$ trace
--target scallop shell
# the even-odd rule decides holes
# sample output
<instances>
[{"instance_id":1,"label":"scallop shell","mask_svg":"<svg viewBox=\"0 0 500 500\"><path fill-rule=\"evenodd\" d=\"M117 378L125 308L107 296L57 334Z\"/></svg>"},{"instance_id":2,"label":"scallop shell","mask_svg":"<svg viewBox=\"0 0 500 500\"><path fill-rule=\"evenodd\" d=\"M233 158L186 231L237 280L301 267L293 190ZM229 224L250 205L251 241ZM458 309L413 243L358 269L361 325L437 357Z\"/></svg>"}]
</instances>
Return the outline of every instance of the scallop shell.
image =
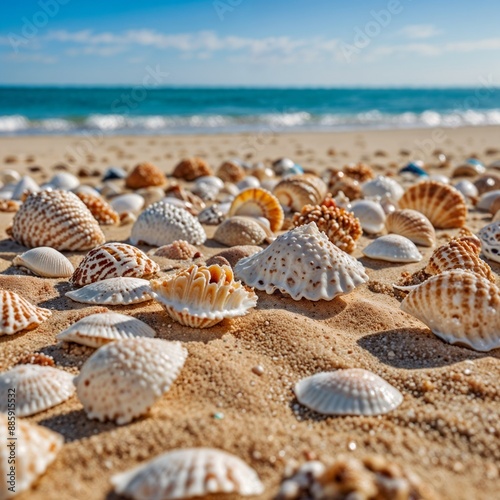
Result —
<instances>
[{"instance_id":1,"label":"scallop shell","mask_svg":"<svg viewBox=\"0 0 500 500\"><path fill-rule=\"evenodd\" d=\"M178 163L172 173L173 177L181 178L187 181L193 181L200 177L205 176L213 175L213 171L209 165L206 161L202 159L197 157L185 159Z\"/></svg>"},{"instance_id":2,"label":"scallop shell","mask_svg":"<svg viewBox=\"0 0 500 500\"><path fill-rule=\"evenodd\" d=\"M317 412L326 415L382 415L395 409L404 401L401 392L376 374L363 369L354 368L329 372L323 372L301 379L296 385L294 391L300 403Z\"/></svg>"},{"instance_id":3,"label":"scallop shell","mask_svg":"<svg viewBox=\"0 0 500 500\"><path fill-rule=\"evenodd\" d=\"M71 277L70 282L77 286L80 286L111 278L122 277L149 278L160 272L160 267L143 252L139 249L133 246L122 243L107 243L90 251L81 262L76 269Z\"/></svg>"},{"instance_id":4,"label":"scallop shell","mask_svg":"<svg viewBox=\"0 0 500 500\"><path fill-rule=\"evenodd\" d=\"M222 450L206 448L188 448L167 452L151 460L132 469L113 476L111 480L116 493L137 500L157 500L182 499L195 497L216 496L220 497L224 494L234 493L240 496L261 495L264 491L264 487L255 471L239 458Z\"/></svg>"},{"instance_id":5,"label":"scallop shell","mask_svg":"<svg viewBox=\"0 0 500 500\"><path fill-rule=\"evenodd\" d=\"M398 182L388 177L382 176L377 176L376 178L363 183L361 187L364 198L381 197L387 196L394 202L398 202L404 194L404 190Z\"/></svg>"},{"instance_id":6,"label":"scallop shell","mask_svg":"<svg viewBox=\"0 0 500 500\"><path fill-rule=\"evenodd\" d=\"M88 250L105 242L105 238L97 222L82 201L74 193L57 190L55 191L43 191L29 195L13 219L12 236L16 242L29 248L48 246L58 250L70 250L77 251Z\"/></svg>"},{"instance_id":7,"label":"scallop shell","mask_svg":"<svg viewBox=\"0 0 500 500\"><path fill-rule=\"evenodd\" d=\"M361 224L363 231L370 234L376 234L381 232L384 228L386 218L384 210L380 204L371 200L357 200L352 202L351 209L352 213L357 217Z\"/></svg>"},{"instance_id":8,"label":"scallop shell","mask_svg":"<svg viewBox=\"0 0 500 500\"><path fill-rule=\"evenodd\" d=\"M435 245L436 239L435 231L433 226L426 216L416 210L408 209L399 210L387 215L386 222L386 228L389 233L394 233L403 236L407 238L416 244L424 246L431 247Z\"/></svg>"},{"instance_id":9,"label":"scallop shell","mask_svg":"<svg viewBox=\"0 0 500 500\"><path fill-rule=\"evenodd\" d=\"M37 247L17 256L12 260L13 265L25 268L29 270L34 274L38 276L52 278L60 278L72 276L74 268L71 262L62 254L53 248L47 247Z\"/></svg>"},{"instance_id":10,"label":"scallop shell","mask_svg":"<svg viewBox=\"0 0 500 500\"><path fill-rule=\"evenodd\" d=\"M162 186L167 183L167 179L161 170L155 165L149 162L144 162L135 166L131 173L127 176L125 184L129 189L138 189L153 186Z\"/></svg>"},{"instance_id":11,"label":"scallop shell","mask_svg":"<svg viewBox=\"0 0 500 500\"><path fill-rule=\"evenodd\" d=\"M117 313L98 313L84 317L56 336L58 340L68 342L73 342L91 347L98 348L110 342L126 338L139 337L155 337L155 331L143 322L131 316Z\"/></svg>"},{"instance_id":12,"label":"scallop shell","mask_svg":"<svg viewBox=\"0 0 500 500\"><path fill-rule=\"evenodd\" d=\"M89 210L100 225L116 225L120 220L119 215L108 203L98 196L95 196L91 194L78 192L76 194Z\"/></svg>"},{"instance_id":13,"label":"scallop shell","mask_svg":"<svg viewBox=\"0 0 500 500\"><path fill-rule=\"evenodd\" d=\"M406 237L395 234L391 234L389 235L381 236L373 241L367 246L362 251L365 256L375 260L380 260L399 263L416 262L422 261L422 256L413 242Z\"/></svg>"},{"instance_id":14,"label":"scallop shell","mask_svg":"<svg viewBox=\"0 0 500 500\"><path fill-rule=\"evenodd\" d=\"M251 308L256 307L257 297L253 291L247 289L239 282L234 280L232 268L224 266L213 265L209 267L192 265L190 268L182 270L161 280L155 280L151 281L152 296L163 305L169 315L181 324L195 328L209 328L220 322L225 318L232 318L247 314Z\"/></svg>"},{"instance_id":15,"label":"scallop shell","mask_svg":"<svg viewBox=\"0 0 500 500\"><path fill-rule=\"evenodd\" d=\"M407 208L416 210L424 214L429 220L435 228L443 229L465 227L467 216L467 207L463 195L457 190L451 186L434 181L423 181L409 188L399 201L399 207L403 209Z\"/></svg>"},{"instance_id":16,"label":"scallop shell","mask_svg":"<svg viewBox=\"0 0 500 500\"><path fill-rule=\"evenodd\" d=\"M485 256L489 259L495 262L500 263L500 221L495 221L482 228L479 233L479 237L481 241L482 250Z\"/></svg>"},{"instance_id":17,"label":"scallop shell","mask_svg":"<svg viewBox=\"0 0 500 500\"><path fill-rule=\"evenodd\" d=\"M216 230L213 237L214 240L227 246L246 245L258 245L262 243L272 236L271 230L267 229L256 219L250 217L234 216L224 221Z\"/></svg>"},{"instance_id":18,"label":"scallop shell","mask_svg":"<svg viewBox=\"0 0 500 500\"><path fill-rule=\"evenodd\" d=\"M461 270L452 270L432 277L410 292L401 304L401 309L414 316L428 326L434 334L449 343L453 344L464 345L478 351L485 352L500 347L500 290L492 283L476 274Z\"/></svg>"},{"instance_id":19,"label":"scallop shell","mask_svg":"<svg viewBox=\"0 0 500 500\"><path fill-rule=\"evenodd\" d=\"M0 309L1 313L0 322L0 336L5 335L11 335L24 330L30 330L35 328L52 315L50 310L38 307L32 304L14 292L0 289Z\"/></svg>"},{"instance_id":20,"label":"scallop shell","mask_svg":"<svg viewBox=\"0 0 500 500\"><path fill-rule=\"evenodd\" d=\"M200 251L194 246L185 241L181 240L176 240L172 244L159 247L154 253L155 256L165 257L169 259L176 260L188 260L201 257L202 255Z\"/></svg>"},{"instance_id":21,"label":"scallop shell","mask_svg":"<svg viewBox=\"0 0 500 500\"><path fill-rule=\"evenodd\" d=\"M131 338L112 342L100 348L84 363L78 376L75 380L77 394L89 419L112 420L121 426L148 412L150 408L163 394L167 392L177 377L187 357L187 350L178 342L171 342L159 339L141 338Z\"/></svg>"},{"instance_id":22,"label":"scallop shell","mask_svg":"<svg viewBox=\"0 0 500 500\"><path fill-rule=\"evenodd\" d=\"M289 175L277 184L273 191L274 196L277 198L282 206L296 212L301 210L303 206L308 204L313 205L319 204L325 197L327 193L327 187L323 180L318 177L308 174Z\"/></svg>"},{"instance_id":23,"label":"scallop shell","mask_svg":"<svg viewBox=\"0 0 500 500\"><path fill-rule=\"evenodd\" d=\"M154 246L159 246L172 243L176 240L182 239L194 245L200 245L204 243L206 239L205 231L197 219L184 209L176 207L163 201L160 201L151 205L141 213L137 220L133 225L130 240L135 245L141 242Z\"/></svg>"},{"instance_id":24,"label":"scallop shell","mask_svg":"<svg viewBox=\"0 0 500 500\"><path fill-rule=\"evenodd\" d=\"M325 233L319 231L315 223L312 222L291 230L278 237L272 244L262 251L251 256L240 260L235 267L235 276L248 285L271 294L277 289L289 295L295 300L303 298L315 301L320 300L331 300L339 295L349 293L357 286L369 280L361 263L344 252L331 243Z\"/></svg>"},{"instance_id":25,"label":"scallop shell","mask_svg":"<svg viewBox=\"0 0 500 500\"><path fill-rule=\"evenodd\" d=\"M32 364L18 365L6 372L0 374L0 412L8 412L9 390L15 389L15 416L22 417L33 415L60 404L70 398L74 392L73 375L57 368Z\"/></svg>"},{"instance_id":26,"label":"scallop shell","mask_svg":"<svg viewBox=\"0 0 500 500\"><path fill-rule=\"evenodd\" d=\"M136 193L129 193L117 196L110 201L111 206L118 214L127 213L139 213L144 206L145 202L144 197Z\"/></svg>"},{"instance_id":27,"label":"scallop shell","mask_svg":"<svg viewBox=\"0 0 500 500\"><path fill-rule=\"evenodd\" d=\"M153 299L149 294L149 281L140 278L118 277L104 280L89 284L78 290L67 292L66 296L77 302L89 304L106 305L129 305L148 301Z\"/></svg>"},{"instance_id":28,"label":"scallop shell","mask_svg":"<svg viewBox=\"0 0 500 500\"><path fill-rule=\"evenodd\" d=\"M225 213L220 210L217 204L214 204L206 208L199 213L197 217L200 223L210 225L218 225L222 223L225 218Z\"/></svg>"}]
</instances>

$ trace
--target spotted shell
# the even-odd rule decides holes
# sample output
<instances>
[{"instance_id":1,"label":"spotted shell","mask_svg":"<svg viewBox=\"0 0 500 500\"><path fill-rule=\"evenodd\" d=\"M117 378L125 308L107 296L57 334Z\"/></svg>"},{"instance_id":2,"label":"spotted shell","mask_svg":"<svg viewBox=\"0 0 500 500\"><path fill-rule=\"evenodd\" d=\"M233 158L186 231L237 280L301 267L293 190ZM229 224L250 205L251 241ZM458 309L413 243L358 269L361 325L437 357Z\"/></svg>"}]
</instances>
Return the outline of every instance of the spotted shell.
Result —
<instances>
[{"instance_id":1,"label":"spotted shell","mask_svg":"<svg viewBox=\"0 0 500 500\"><path fill-rule=\"evenodd\" d=\"M233 161L227 161L222 163L218 169L216 175L225 182L237 183L242 180L246 176L245 171L243 167L239 164Z\"/></svg>"},{"instance_id":2,"label":"spotted shell","mask_svg":"<svg viewBox=\"0 0 500 500\"><path fill-rule=\"evenodd\" d=\"M187 181L193 181L200 177L204 176L213 175L213 171L209 165L206 161L202 159L197 157L192 158L184 159L179 163L177 164L172 173L173 177L181 178Z\"/></svg>"},{"instance_id":3,"label":"spotted shell","mask_svg":"<svg viewBox=\"0 0 500 500\"><path fill-rule=\"evenodd\" d=\"M351 205L351 210L354 215L359 221L364 232L371 234L379 234L384 228L386 217L385 213L380 203L370 200L354 200Z\"/></svg>"},{"instance_id":4,"label":"spotted shell","mask_svg":"<svg viewBox=\"0 0 500 500\"><path fill-rule=\"evenodd\" d=\"M214 204L202 210L198 215L198 219L200 223L210 225L218 225L222 223L225 217L225 213L221 210L217 204Z\"/></svg>"},{"instance_id":5,"label":"spotted shell","mask_svg":"<svg viewBox=\"0 0 500 500\"><path fill-rule=\"evenodd\" d=\"M278 199L282 206L296 212L301 210L303 206L308 204L315 205L319 204L325 197L327 193L327 187L323 180L318 177L308 174L298 174L289 176L280 181L273 190L274 196Z\"/></svg>"},{"instance_id":6,"label":"spotted shell","mask_svg":"<svg viewBox=\"0 0 500 500\"><path fill-rule=\"evenodd\" d=\"M0 374L0 412L8 412L9 391L15 389L15 412L17 416L22 417L33 415L57 405L71 397L74 392L73 375L57 368L32 364L18 365L4 373Z\"/></svg>"},{"instance_id":7,"label":"spotted shell","mask_svg":"<svg viewBox=\"0 0 500 500\"><path fill-rule=\"evenodd\" d=\"M91 194L78 192L76 194L89 210L100 225L112 225L117 224L120 220L119 214L104 200L97 196Z\"/></svg>"},{"instance_id":8,"label":"spotted shell","mask_svg":"<svg viewBox=\"0 0 500 500\"><path fill-rule=\"evenodd\" d=\"M171 342L159 339L141 338L131 338L112 342L98 349L83 365L79 374L75 380L77 394L89 419L111 420L120 425L125 424L142 415L146 414L154 403L168 390L177 377L187 357L187 350L178 342Z\"/></svg>"},{"instance_id":9,"label":"spotted shell","mask_svg":"<svg viewBox=\"0 0 500 500\"><path fill-rule=\"evenodd\" d=\"M264 227L258 220L251 217L235 216L225 220L219 225L216 230L213 237L214 240L227 246L246 245L259 245L268 239L273 237L272 232Z\"/></svg>"},{"instance_id":10,"label":"spotted shell","mask_svg":"<svg viewBox=\"0 0 500 500\"><path fill-rule=\"evenodd\" d=\"M482 250L485 256L492 261L500 263L500 221L497 220L489 224L481 229L479 233L479 237L481 241Z\"/></svg>"},{"instance_id":11,"label":"spotted shell","mask_svg":"<svg viewBox=\"0 0 500 500\"><path fill-rule=\"evenodd\" d=\"M387 215L385 224L388 232L397 234L407 238L416 244L424 246L431 247L435 245L436 239L435 231L433 226L427 217L418 211L410 209L402 209Z\"/></svg>"},{"instance_id":12,"label":"spotted shell","mask_svg":"<svg viewBox=\"0 0 500 500\"><path fill-rule=\"evenodd\" d=\"M155 165L149 162L144 162L137 164L127 177L125 183L127 188L134 189L138 189L153 186L162 186L167 183L167 179L161 170Z\"/></svg>"},{"instance_id":13,"label":"spotted shell","mask_svg":"<svg viewBox=\"0 0 500 500\"><path fill-rule=\"evenodd\" d=\"M372 197L381 197L387 196L394 202L398 202L404 194L404 190L400 184L395 180L389 177L383 176L377 176L375 179L369 180L362 184L362 193L365 198Z\"/></svg>"},{"instance_id":14,"label":"spotted shell","mask_svg":"<svg viewBox=\"0 0 500 500\"><path fill-rule=\"evenodd\" d=\"M160 272L160 267L141 250L128 244L116 243L106 243L90 251L84 258L78 266L71 277L70 282L75 285L80 286L111 278L122 277L149 278Z\"/></svg>"},{"instance_id":15,"label":"spotted shell","mask_svg":"<svg viewBox=\"0 0 500 500\"><path fill-rule=\"evenodd\" d=\"M74 268L71 262L62 254L53 248L47 247L37 247L14 257L12 262L14 266L22 267L27 269L37 276L52 278L59 278L72 276Z\"/></svg>"},{"instance_id":16,"label":"spotted shell","mask_svg":"<svg viewBox=\"0 0 500 500\"><path fill-rule=\"evenodd\" d=\"M111 480L116 493L137 500L156 500L160 498L164 500L209 496L220 497L224 494L234 493L240 496L261 495L264 491L264 487L255 471L238 457L218 449L202 448L188 448L167 452L153 459L130 470L114 475Z\"/></svg>"},{"instance_id":17,"label":"spotted shell","mask_svg":"<svg viewBox=\"0 0 500 500\"><path fill-rule=\"evenodd\" d=\"M412 262L419 262L422 258L422 256L413 242L407 238L396 234L389 234L378 238L373 241L363 249L363 253L365 256L375 260L381 260L391 262L403 263Z\"/></svg>"},{"instance_id":18,"label":"spotted shell","mask_svg":"<svg viewBox=\"0 0 500 500\"><path fill-rule=\"evenodd\" d=\"M137 213L141 211L144 206L145 202L144 197L139 194L135 193L128 193L121 195L117 196L110 201L111 206L118 214L129 213Z\"/></svg>"},{"instance_id":19,"label":"spotted shell","mask_svg":"<svg viewBox=\"0 0 500 500\"><path fill-rule=\"evenodd\" d=\"M247 314L251 308L256 307L257 297L253 291L247 289L238 281L234 281L232 268L224 266L213 265L209 267L192 265L191 267L180 271L163 279L151 281L151 295L161 303L171 317L183 325L195 328L209 328L220 322L225 318L232 318Z\"/></svg>"},{"instance_id":20,"label":"spotted shell","mask_svg":"<svg viewBox=\"0 0 500 500\"><path fill-rule=\"evenodd\" d=\"M173 243L159 247L154 253L155 256L164 257L175 260L188 260L202 256L201 252L194 246L183 240L177 240L173 242Z\"/></svg>"},{"instance_id":21,"label":"spotted shell","mask_svg":"<svg viewBox=\"0 0 500 500\"><path fill-rule=\"evenodd\" d=\"M339 370L332 372L323 372L301 379L296 385L294 390L298 400L302 404L319 413L327 415L379 415L387 413L398 407L403 402L403 396L398 390L376 374L363 369L354 368L354 369Z\"/></svg>"},{"instance_id":22,"label":"spotted shell","mask_svg":"<svg viewBox=\"0 0 500 500\"><path fill-rule=\"evenodd\" d=\"M414 316L428 326L434 334L449 343L467 346L475 350L485 352L500 347L500 291L496 285L473 273L461 270L451 270L432 277L411 291L401 304L401 309Z\"/></svg>"},{"instance_id":23,"label":"spotted shell","mask_svg":"<svg viewBox=\"0 0 500 500\"><path fill-rule=\"evenodd\" d=\"M58 250L71 250L75 251L88 250L103 243L105 238L97 222L85 205L75 194L66 191L54 190L30 194L14 217L12 228L12 236L15 241L29 248L48 246Z\"/></svg>"}]
</instances>

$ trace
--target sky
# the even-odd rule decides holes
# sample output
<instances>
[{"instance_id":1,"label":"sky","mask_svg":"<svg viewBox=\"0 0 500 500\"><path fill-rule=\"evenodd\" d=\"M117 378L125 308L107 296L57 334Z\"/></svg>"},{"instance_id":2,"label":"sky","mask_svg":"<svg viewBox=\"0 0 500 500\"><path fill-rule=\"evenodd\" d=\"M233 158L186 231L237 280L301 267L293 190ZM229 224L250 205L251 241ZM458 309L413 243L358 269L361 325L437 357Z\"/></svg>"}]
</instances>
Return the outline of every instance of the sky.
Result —
<instances>
[{"instance_id":1,"label":"sky","mask_svg":"<svg viewBox=\"0 0 500 500\"><path fill-rule=\"evenodd\" d=\"M484 79L494 85L500 85L500 2L496 0L351 0L100 0L17 0L4 9L0 21L0 84L47 85L137 85L153 79L156 85L175 86L328 86L475 86Z\"/></svg>"}]
</instances>

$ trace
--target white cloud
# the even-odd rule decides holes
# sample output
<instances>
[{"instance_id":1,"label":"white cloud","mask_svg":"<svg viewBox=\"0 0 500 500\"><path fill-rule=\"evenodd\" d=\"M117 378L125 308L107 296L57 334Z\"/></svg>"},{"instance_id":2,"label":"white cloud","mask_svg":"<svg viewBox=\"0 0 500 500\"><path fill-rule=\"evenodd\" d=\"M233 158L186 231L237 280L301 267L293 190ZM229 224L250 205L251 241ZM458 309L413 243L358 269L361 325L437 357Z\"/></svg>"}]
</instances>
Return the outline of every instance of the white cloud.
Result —
<instances>
[{"instance_id":1,"label":"white cloud","mask_svg":"<svg viewBox=\"0 0 500 500\"><path fill-rule=\"evenodd\" d=\"M410 39L426 39L434 37L442 34L442 31L437 28L431 24L420 24L416 25L409 25L402 28L398 33L400 35Z\"/></svg>"},{"instance_id":2,"label":"white cloud","mask_svg":"<svg viewBox=\"0 0 500 500\"><path fill-rule=\"evenodd\" d=\"M12 53L5 54L1 57L5 60L22 63L26 62L30 62L46 64L54 64L59 60L55 57L37 53L25 53L17 52L19 53L11 52Z\"/></svg>"}]
</instances>

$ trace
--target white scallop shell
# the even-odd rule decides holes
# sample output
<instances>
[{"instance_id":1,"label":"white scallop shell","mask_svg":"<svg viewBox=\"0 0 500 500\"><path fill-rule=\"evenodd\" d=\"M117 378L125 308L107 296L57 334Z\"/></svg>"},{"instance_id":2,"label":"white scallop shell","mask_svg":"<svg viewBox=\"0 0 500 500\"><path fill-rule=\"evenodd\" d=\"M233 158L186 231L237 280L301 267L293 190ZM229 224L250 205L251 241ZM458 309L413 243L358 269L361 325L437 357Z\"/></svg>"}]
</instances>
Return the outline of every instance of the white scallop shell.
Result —
<instances>
[{"instance_id":1,"label":"white scallop shell","mask_svg":"<svg viewBox=\"0 0 500 500\"><path fill-rule=\"evenodd\" d=\"M112 477L111 481L117 493L136 500L160 500L181 499L211 495L219 496L223 494L234 493L240 496L259 495L264 492L264 487L255 471L238 457L218 449L202 448L190 448L171 451L163 454L141 465Z\"/></svg>"},{"instance_id":2,"label":"white scallop shell","mask_svg":"<svg viewBox=\"0 0 500 500\"><path fill-rule=\"evenodd\" d=\"M187 357L187 350L178 342L171 342L159 339L141 338L131 338L112 342L98 349L84 364L75 380L77 394L89 418L104 421L110 419L121 425L129 422L135 418L147 413L152 405L168 390L177 377Z\"/></svg>"},{"instance_id":3,"label":"white scallop shell","mask_svg":"<svg viewBox=\"0 0 500 500\"><path fill-rule=\"evenodd\" d=\"M79 179L74 175L68 172L61 172L56 174L51 178L47 185L55 189L60 189L69 191L77 188L80 184Z\"/></svg>"},{"instance_id":4,"label":"white scallop shell","mask_svg":"<svg viewBox=\"0 0 500 500\"><path fill-rule=\"evenodd\" d=\"M479 233L479 237L481 241L481 246L483 254L489 259L495 262L500 263L500 221L494 221L481 229Z\"/></svg>"},{"instance_id":5,"label":"white scallop shell","mask_svg":"<svg viewBox=\"0 0 500 500\"><path fill-rule=\"evenodd\" d=\"M387 413L398 407L403 402L403 395L394 387L377 375L367 370L354 368L354 369L339 370L332 372L323 372L301 379L296 385L294 390L298 400L302 404L319 413L327 415L379 415Z\"/></svg>"},{"instance_id":6,"label":"white scallop shell","mask_svg":"<svg viewBox=\"0 0 500 500\"><path fill-rule=\"evenodd\" d=\"M457 183L454 186L464 197L469 198L474 198L478 196L478 191L476 187L471 181L467 180L462 180Z\"/></svg>"},{"instance_id":7,"label":"white scallop shell","mask_svg":"<svg viewBox=\"0 0 500 500\"><path fill-rule=\"evenodd\" d=\"M149 293L149 281L138 278L116 277L89 284L78 290L67 292L66 296L77 302L89 304L112 305L129 305L153 300Z\"/></svg>"},{"instance_id":8,"label":"white scallop shell","mask_svg":"<svg viewBox=\"0 0 500 500\"><path fill-rule=\"evenodd\" d=\"M384 229L386 216L384 211L380 204L371 200L354 200L351 205L351 210L359 220L363 230L367 233L374 234L380 233Z\"/></svg>"},{"instance_id":9,"label":"white scallop shell","mask_svg":"<svg viewBox=\"0 0 500 500\"><path fill-rule=\"evenodd\" d=\"M15 389L15 414L20 417L30 416L62 403L72 396L75 390L73 382L73 375L62 370L49 366L42 366L34 364L16 366L0 375L0 412L8 412L9 391Z\"/></svg>"},{"instance_id":10,"label":"white scallop shell","mask_svg":"<svg viewBox=\"0 0 500 500\"><path fill-rule=\"evenodd\" d=\"M18 266L26 268L38 276L52 278L70 277L74 273L74 268L71 262L61 253L50 247L39 247L29 250L22 254L15 257L12 262L14 266Z\"/></svg>"},{"instance_id":11,"label":"white scallop shell","mask_svg":"<svg viewBox=\"0 0 500 500\"><path fill-rule=\"evenodd\" d=\"M494 190L485 193L480 197L476 205L476 209L488 212L493 204L500 196L500 190Z\"/></svg>"},{"instance_id":12,"label":"white scallop shell","mask_svg":"<svg viewBox=\"0 0 500 500\"><path fill-rule=\"evenodd\" d=\"M389 196L393 202L397 202L404 194L404 189L396 180L383 176L377 176L375 179L369 180L362 184L362 193L365 198L372 197L380 197Z\"/></svg>"},{"instance_id":13,"label":"white scallop shell","mask_svg":"<svg viewBox=\"0 0 500 500\"><path fill-rule=\"evenodd\" d=\"M57 340L68 342L73 342L91 347L98 348L110 342L126 338L141 337L147 337L151 338L155 337L155 331L145 323L131 316L117 313L98 313L84 317L56 336Z\"/></svg>"},{"instance_id":14,"label":"white scallop shell","mask_svg":"<svg viewBox=\"0 0 500 500\"><path fill-rule=\"evenodd\" d=\"M16 200L20 200L25 192L36 192L40 191L40 188L36 182L32 178L28 176L24 176L16 185L12 193L11 199Z\"/></svg>"},{"instance_id":15,"label":"white scallop shell","mask_svg":"<svg viewBox=\"0 0 500 500\"><path fill-rule=\"evenodd\" d=\"M110 204L113 209L119 214L129 212L135 213L139 213L142 209L145 203L144 199L141 195L134 193L130 193L117 196L111 199Z\"/></svg>"},{"instance_id":16,"label":"white scallop shell","mask_svg":"<svg viewBox=\"0 0 500 500\"><path fill-rule=\"evenodd\" d=\"M389 234L376 239L363 249L363 254L371 259L380 260L391 262L418 262L422 260L422 256L413 242L407 238L396 234Z\"/></svg>"}]
</instances>

